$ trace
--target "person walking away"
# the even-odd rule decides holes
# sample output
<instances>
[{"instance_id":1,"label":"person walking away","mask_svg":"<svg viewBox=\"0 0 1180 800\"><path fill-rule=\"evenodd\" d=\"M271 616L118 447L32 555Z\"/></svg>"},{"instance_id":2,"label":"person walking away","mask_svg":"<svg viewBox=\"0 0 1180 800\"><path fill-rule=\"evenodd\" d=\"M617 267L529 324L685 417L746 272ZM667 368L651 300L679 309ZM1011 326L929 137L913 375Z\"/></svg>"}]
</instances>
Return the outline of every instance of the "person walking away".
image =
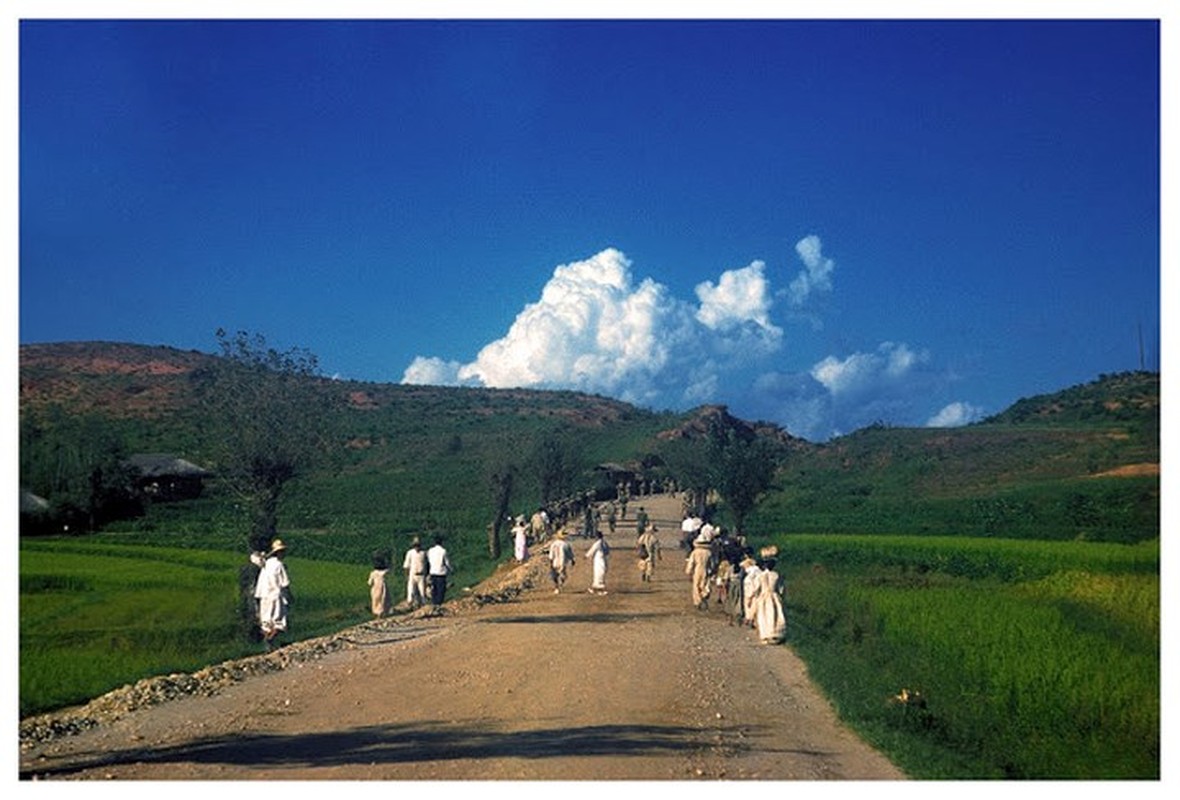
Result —
<instances>
[{"instance_id":1,"label":"person walking away","mask_svg":"<svg viewBox=\"0 0 1180 800\"><path fill-rule=\"evenodd\" d=\"M390 611L390 601L387 586L387 576L389 569L388 558L383 554L375 554L373 558L373 568L368 577L368 585L370 589L370 603L371 611L375 618L385 617Z\"/></svg>"},{"instance_id":2,"label":"person walking away","mask_svg":"<svg viewBox=\"0 0 1180 800\"><path fill-rule=\"evenodd\" d=\"M288 609L292 598L289 578L284 562L286 547L282 540L275 538L266 556L255 587L255 596L259 603L259 622L266 645L270 649L274 639L288 628Z\"/></svg>"},{"instance_id":3,"label":"person walking away","mask_svg":"<svg viewBox=\"0 0 1180 800\"><path fill-rule=\"evenodd\" d=\"M636 517L636 526L637 534L643 534L646 530L649 523L649 517L644 507L641 504L638 509Z\"/></svg>"},{"instance_id":4,"label":"person walking away","mask_svg":"<svg viewBox=\"0 0 1180 800\"><path fill-rule=\"evenodd\" d=\"M709 540L702 534L693 541L692 548L686 560L685 574L689 576L691 581L692 603L700 610L707 610L708 598L710 593L709 572L709 564L712 554Z\"/></svg>"},{"instance_id":5,"label":"person walking away","mask_svg":"<svg viewBox=\"0 0 1180 800\"><path fill-rule=\"evenodd\" d=\"M726 563L730 565L727 577L727 583L724 600L723 607L729 625L741 625L743 621L744 609L744 592L743 587L745 570L742 564L727 560Z\"/></svg>"},{"instance_id":6,"label":"person walking away","mask_svg":"<svg viewBox=\"0 0 1180 800\"><path fill-rule=\"evenodd\" d=\"M639 561L639 566L642 582L651 582L654 575L654 567L656 560L662 558L660 543L656 535L657 530L654 523L637 538L637 554Z\"/></svg>"},{"instance_id":7,"label":"person walking away","mask_svg":"<svg viewBox=\"0 0 1180 800\"><path fill-rule=\"evenodd\" d=\"M681 546L687 553L691 553L694 541L700 533L703 526L703 520L687 512L681 523Z\"/></svg>"},{"instance_id":8,"label":"person walking away","mask_svg":"<svg viewBox=\"0 0 1180 800\"><path fill-rule=\"evenodd\" d=\"M425 605L427 595L428 558L421 546L421 541L419 537L415 537L403 560L403 568L407 575L407 596L406 601L412 611Z\"/></svg>"},{"instance_id":9,"label":"person walking away","mask_svg":"<svg viewBox=\"0 0 1180 800\"><path fill-rule=\"evenodd\" d=\"M608 566L608 562L610 549L605 540L601 531L595 531L595 541L587 551L586 556L592 563L592 583L588 590L591 594L607 594L605 582Z\"/></svg>"},{"instance_id":10,"label":"person walking away","mask_svg":"<svg viewBox=\"0 0 1180 800\"><path fill-rule=\"evenodd\" d=\"M530 517L529 524L533 542L536 543L546 540L549 536L549 520L548 515L544 508L541 507Z\"/></svg>"},{"instance_id":11,"label":"person walking away","mask_svg":"<svg viewBox=\"0 0 1180 800\"><path fill-rule=\"evenodd\" d=\"M775 569L776 563L775 559L766 559L761 564L754 588L753 607L759 639L764 644L782 644L786 637L786 621L782 599L785 588L784 581Z\"/></svg>"},{"instance_id":12,"label":"person walking away","mask_svg":"<svg viewBox=\"0 0 1180 800\"><path fill-rule=\"evenodd\" d=\"M428 564L431 603L432 607L431 615L439 614L444 603L448 577L452 570L452 566L441 535L436 535L434 539L434 545L426 552Z\"/></svg>"},{"instance_id":13,"label":"person walking away","mask_svg":"<svg viewBox=\"0 0 1180 800\"><path fill-rule=\"evenodd\" d=\"M560 529L551 543L548 550L548 556L550 564L550 576L554 586L554 594L559 593L568 576L568 571L575 563L573 550L570 544L566 539L566 530Z\"/></svg>"},{"instance_id":14,"label":"person walking away","mask_svg":"<svg viewBox=\"0 0 1180 800\"><path fill-rule=\"evenodd\" d=\"M514 558L519 563L523 563L528 560L528 530L523 514L517 518L513 529L514 543Z\"/></svg>"},{"instance_id":15,"label":"person walking away","mask_svg":"<svg viewBox=\"0 0 1180 800\"><path fill-rule=\"evenodd\" d=\"M597 530L593 503L587 500L583 513L583 535L588 538L593 538L600 535Z\"/></svg>"},{"instance_id":16,"label":"person walking away","mask_svg":"<svg viewBox=\"0 0 1180 800\"><path fill-rule=\"evenodd\" d=\"M743 559L742 564L744 570L743 579L743 623L753 628L755 624L755 614L754 599L757 588L760 568L752 555Z\"/></svg>"}]
</instances>

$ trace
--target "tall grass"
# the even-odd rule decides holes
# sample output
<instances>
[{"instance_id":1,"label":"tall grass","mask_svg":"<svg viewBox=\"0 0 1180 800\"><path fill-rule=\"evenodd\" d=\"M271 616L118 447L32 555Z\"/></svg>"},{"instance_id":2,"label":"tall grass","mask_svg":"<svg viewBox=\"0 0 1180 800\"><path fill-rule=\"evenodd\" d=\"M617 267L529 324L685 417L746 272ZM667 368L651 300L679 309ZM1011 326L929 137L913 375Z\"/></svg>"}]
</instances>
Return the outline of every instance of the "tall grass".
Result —
<instances>
[{"instance_id":1,"label":"tall grass","mask_svg":"<svg viewBox=\"0 0 1180 800\"><path fill-rule=\"evenodd\" d=\"M790 637L844 718L915 776L929 778L1146 779L1159 777L1159 604L1158 545L1135 546L890 537L796 537L781 543L787 568ZM921 695L921 702L902 703L897 698L903 688Z\"/></svg>"},{"instance_id":2,"label":"tall grass","mask_svg":"<svg viewBox=\"0 0 1180 800\"><path fill-rule=\"evenodd\" d=\"M20 554L20 712L22 716L79 703L146 676L196 670L208 664L262 651L260 646L245 641L237 624L237 576L244 558L227 552L102 543L85 540L22 540ZM366 578L371 565L315 561L294 556L287 561L295 596L291 612L291 639L321 635L368 617Z\"/></svg>"}]
</instances>

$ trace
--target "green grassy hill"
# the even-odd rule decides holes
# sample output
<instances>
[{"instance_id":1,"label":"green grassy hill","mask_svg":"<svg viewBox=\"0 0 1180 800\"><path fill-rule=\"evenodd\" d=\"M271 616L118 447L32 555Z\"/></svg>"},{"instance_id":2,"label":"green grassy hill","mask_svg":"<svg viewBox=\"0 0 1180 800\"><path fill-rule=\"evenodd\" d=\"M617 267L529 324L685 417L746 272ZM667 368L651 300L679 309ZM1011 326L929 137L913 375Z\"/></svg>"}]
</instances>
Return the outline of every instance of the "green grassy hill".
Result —
<instances>
[{"instance_id":1,"label":"green grassy hill","mask_svg":"<svg viewBox=\"0 0 1180 800\"><path fill-rule=\"evenodd\" d=\"M766 532L925 533L1015 538L1074 539L1132 542L1159 536L1159 375L1154 373L1122 373L1053 394L1019 400L1010 409L979 424L955 429L911 429L876 426L844 436L790 461L780 473L776 491L763 504L753 525Z\"/></svg>"},{"instance_id":2,"label":"green grassy hill","mask_svg":"<svg viewBox=\"0 0 1180 800\"><path fill-rule=\"evenodd\" d=\"M922 533L1028 538L1136 541L1159 536L1159 375L1137 372L1109 376L1053 394L1024 399L983 423L956 429L914 429L873 426L819 445L789 438L770 426L760 432L790 442L786 464L748 526L753 535L803 532ZM285 491L280 516L282 528L308 531L325 558L358 558L373 542L426 529L445 529L479 540L493 512L487 470L509 459L520 467L512 509L527 512L539 502L540 490L529 456L542 440L559 440L573 462L578 492L604 480L593 468L603 462L641 462L660 449L662 431L691 430L698 413L656 413L603 397L573 392L427 387L340 381L332 384L345 401L340 412L325 422L339 446L333 457ZM60 415L99 418L129 452L170 452L202 465L212 454L193 393L194 378L217 356L166 348L101 342L21 346L21 422ZM201 500L149 507L146 517L120 526L139 535L197 532L236 543L239 529L232 501L214 482ZM37 449L36 437L22 435L22 482L36 494L38 488L24 469L26 453Z\"/></svg>"}]
</instances>

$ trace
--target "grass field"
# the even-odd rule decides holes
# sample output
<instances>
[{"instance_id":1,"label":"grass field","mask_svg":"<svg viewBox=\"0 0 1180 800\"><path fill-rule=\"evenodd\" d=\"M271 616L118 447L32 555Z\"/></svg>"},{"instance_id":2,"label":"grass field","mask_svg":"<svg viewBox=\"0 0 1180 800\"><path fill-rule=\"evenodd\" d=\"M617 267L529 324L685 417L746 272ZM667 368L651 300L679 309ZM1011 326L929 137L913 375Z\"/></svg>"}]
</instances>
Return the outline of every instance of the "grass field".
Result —
<instances>
[{"instance_id":1,"label":"grass field","mask_svg":"<svg viewBox=\"0 0 1180 800\"><path fill-rule=\"evenodd\" d=\"M915 777L938 779L1158 779L1160 767L1159 543L1135 545L877 536L795 536L779 543L788 589L789 644L795 646L844 719ZM921 701L899 702L903 688L920 696Z\"/></svg>"},{"instance_id":2,"label":"grass field","mask_svg":"<svg viewBox=\"0 0 1180 800\"><path fill-rule=\"evenodd\" d=\"M245 559L230 552L102 543L75 539L22 540L20 552L20 712L22 716L84 702L112 689L147 676L195 670L212 663L260 652L261 646L247 642L237 624L237 575ZM296 597L291 611L292 637L305 638L328 633L368 618L366 579L371 565L334 563L291 556L287 563Z\"/></svg>"},{"instance_id":3,"label":"grass field","mask_svg":"<svg viewBox=\"0 0 1180 800\"><path fill-rule=\"evenodd\" d=\"M805 535L779 539L781 568L788 583L789 643L797 649L843 719L915 777L933 779L1155 779L1160 776L1159 543L1126 545L914 536ZM261 650L244 641L235 623L236 577L243 558L231 552L124 543L107 539L39 539L22 541L20 579L20 702L22 716L80 702L145 676L194 669ZM287 561L296 592L291 635L301 638L328 633L367 618L367 564L324 561L293 556ZM896 702L902 688L920 694L922 704ZM314 536L295 533L295 543Z\"/></svg>"}]
</instances>

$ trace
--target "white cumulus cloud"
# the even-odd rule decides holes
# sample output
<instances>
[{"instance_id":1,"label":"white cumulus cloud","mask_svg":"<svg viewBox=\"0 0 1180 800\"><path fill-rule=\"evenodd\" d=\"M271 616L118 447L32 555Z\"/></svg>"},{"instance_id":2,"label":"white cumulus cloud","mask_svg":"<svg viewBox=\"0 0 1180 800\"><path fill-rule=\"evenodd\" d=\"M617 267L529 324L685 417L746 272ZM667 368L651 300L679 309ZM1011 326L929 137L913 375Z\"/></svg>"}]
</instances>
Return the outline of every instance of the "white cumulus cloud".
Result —
<instances>
[{"instance_id":1,"label":"white cumulus cloud","mask_svg":"<svg viewBox=\"0 0 1180 800\"><path fill-rule=\"evenodd\" d=\"M772 303L769 285L764 273L765 265L762 261L755 261L745 268L726 271L715 284L708 280L696 285L695 292L701 304L695 315L699 321L711 330L725 329L751 322L776 335L782 332L770 322L769 313Z\"/></svg>"},{"instance_id":2,"label":"white cumulus cloud","mask_svg":"<svg viewBox=\"0 0 1180 800\"><path fill-rule=\"evenodd\" d=\"M682 408L713 402L729 403L736 411L779 422L797 435L820 439L881 420L918 422L930 412L922 410L940 377L925 368L930 356L903 343L885 341L872 351L827 357L795 372L786 364L774 365L770 357L783 348L784 330L774 323L775 295L765 262L758 260L696 284L693 299L676 298L664 284L633 276L631 261L618 249L608 248L586 259L556 266L535 300L524 304L502 336L484 345L468 363L418 355L404 371L402 383L572 389L604 394L649 407ZM833 262L823 256L820 238L808 235L795 246L805 268L786 291L795 305L816 291L830 291ZM929 424L955 424L979 415L979 410L965 404L952 404L930 420Z\"/></svg>"},{"instance_id":3,"label":"white cumulus cloud","mask_svg":"<svg viewBox=\"0 0 1180 800\"><path fill-rule=\"evenodd\" d=\"M613 395L632 402L699 403L715 401L726 372L780 348L783 332L771 319L773 293L762 261L724 272L714 281L701 282L696 288L698 305L672 296L667 287L651 279L635 280L627 256L611 247L587 259L558 266L542 289L539 299L524 306L504 335L482 347L472 362L462 364L419 355L404 372L402 383L468 384L495 387L569 388Z\"/></svg>"},{"instance_id":4,"label":"white cumulus cloud","mask_svg":"<svg viewBox=\"0 0 1180 800\"><path fill-rule=\"evenodd\" d=\"M425 357L419 356L405 369L401 383L425 385L453 385L459 382L458 374L461 366L458 362L445 361L436 357Z\"/></svg>"},{"instance_id":5,"label":"white cumulus cloud","mask_svg":"<svg viewBox=\"0 0 1180 800\"><path fill-rule=\"evenodd\" d=\"M947 405L926 422L926 427L942 428L963 426L979 420L984 416L984 410L967 402L954 402Z\"/></svg>"},{"instance_id":6,"label":"white cumulus cloud","mask_svg":"<svg viewBox=\"0 0 1180 800\"><path fill-rule=\"evenodd\" d=\"M822 255L822 241L817 235L810 235L797 242L795 248L798 255L804 264L804 268L789 285L789 295L792 304L798 306L803 304L813 292L832 291L831 275L835 268L835 261Z\"/></svg>"},{"instance_id":7,"label":"white cumulus cloud","mask_svg":"<svg viewBox=\"0 0 1180 800\"><path fill-rule=\"evenodd\" d=\"M831 355L812 366L811 376L821 384L834 396L846 395L880 388L881 384L902 379L918 364L928 360L926 354L913 352L905 343L884 342L880 345L875 353L856 353L841 360Z\"/></svg>"}]
</instances>

